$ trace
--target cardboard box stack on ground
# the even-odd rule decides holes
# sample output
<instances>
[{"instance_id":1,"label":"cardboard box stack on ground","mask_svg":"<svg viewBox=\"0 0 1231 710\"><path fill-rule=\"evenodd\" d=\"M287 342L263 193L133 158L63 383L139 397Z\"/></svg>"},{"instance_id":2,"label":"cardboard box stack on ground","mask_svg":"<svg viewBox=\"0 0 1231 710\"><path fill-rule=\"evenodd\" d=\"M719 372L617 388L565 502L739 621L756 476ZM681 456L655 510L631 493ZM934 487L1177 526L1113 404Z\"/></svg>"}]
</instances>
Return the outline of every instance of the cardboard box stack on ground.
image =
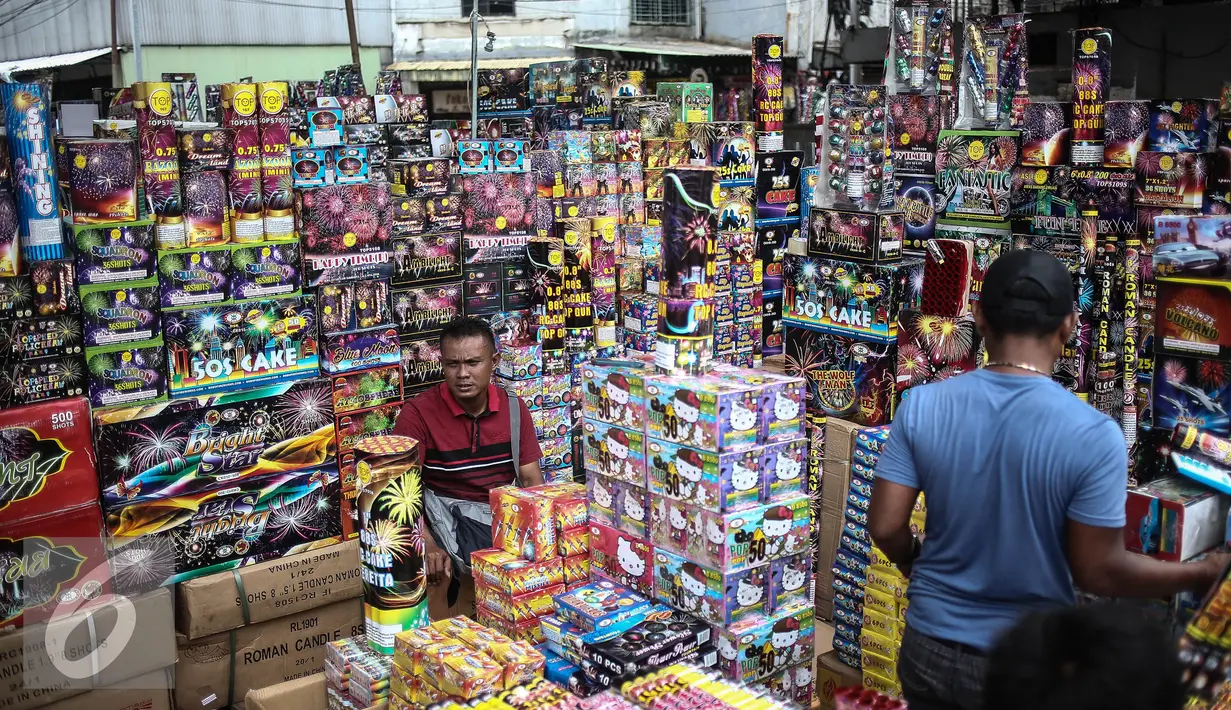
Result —
<instances>
[{"instance_id":1,"label":"cardboard box stack on ground","mask_svg":"<svg viewBox=\"0 0 1231 710\"><path fill-rule=\"evenodd\" d=\"M839 688L850 687L858 687L862 685L862 678L860 672L842 663L834 651L830 650L820 654L817 659L815 683L817 702L814 710L835 710L834 691Z\"/></svg>"},{"instance_id":2,"label":"cardboard box stack on ground","mask_svg":"<svg viewBox=\"0 0 1231 710\"><path fill-rule=\"evenodd\" d=\"M851 462L854 438L861 425L831 417L826 421L825 447L822 471L822 507L820 521L820 541L815 567L816 573L815 602L818 618L828 621L833 619L832 588L833 576L832 571L843 521L846 494L850 486Z\"/></svg>"},{"instance_id":3,"label":"cardboard box stack on ground","mask_svg":"<svg viewBox=\"0 0 1231 710\"><path fill-rule=\"evenodd\" d=\"M171 707L166 688L176 657L171 593L166 589L157 589L142 595L102 605L84 612L37 624L0 636L0 677L6 680L0 687L0 710L32 710L39 708L105 710L122 710L135 701L149 700L148 710Z\"/></svg>"},{"instance_id":4,"label":"cardboard box stack on ground","mask_svg":"<svg viewBox=\"0 0 1231 710\"><path fill-rule=\"evenodd\" d=\"M316 673L309 676L250 691L246 694L244 704L246 710L327 710L326 676L322 673Z\"/></svg>"},{"instance_id":5,"label":"cardboard box stack on ground","mask_svg":"<svg viewBox=\"0 0 1231 710\"><path fill-rule=\"evenodd\" d=\"M249 691L318 673L324 662L326 643L363 632L362 591L357 541L351 541L228 572L199 578L177 585L176 635L178 655L175 695L175 707L208 710L226 707L242 701Z\"/></svg>"}]
</instances>

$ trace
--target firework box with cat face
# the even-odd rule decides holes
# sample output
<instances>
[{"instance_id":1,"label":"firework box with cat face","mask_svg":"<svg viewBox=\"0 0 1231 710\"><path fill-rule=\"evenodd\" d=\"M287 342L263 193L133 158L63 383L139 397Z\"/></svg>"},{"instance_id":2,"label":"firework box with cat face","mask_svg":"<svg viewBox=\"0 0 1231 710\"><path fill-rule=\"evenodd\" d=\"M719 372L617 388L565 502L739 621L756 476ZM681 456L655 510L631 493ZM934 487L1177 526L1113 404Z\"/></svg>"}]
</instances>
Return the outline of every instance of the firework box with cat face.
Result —
<instances>
[{"instance_id":1,"label":"firework box with cat face","mask_svg":"<svg viewBox=\"0 0 1231 710\"><path fill-rule=\"evenodd\" d=\"M1142 151L1138 154L1134 169L1136 186L1134 202L1138 205L1201 209L1208 171L1208 154Z\"/></svg>"},{"instance_id":2,"label":"firework box with cat face","mask_svg":"<svg viewBox=\"0 0 1231 710\"><path fill-rule=\"evenodd\" d=\"M240 244L232 245L230 288L231 298L236 301L299 295L301 287L301 273L300 242L295 241L269 242L252 245Z\"/></svg>"},{"instance_id":3,"label":"firework box with cat face","mask_svg":"<svg viewBox=\"0 0 1231 710\"><path fill-rule=\"evenodd\" d=\"M715 642L719 655L719 669L726 677L745 683L754 682L787 668L808 660L813 651L815 633L813 604L806 603L792 607L788 607L770 615L756 615L725 628L715 627Z\"/></svg>"},{"instance_id":4,"label":"firework box with cat face","mask_svg":"<svg viewBox=\"0 0 1231 710\"><path fill-rule=\"evenodd\" d=\"M614 424L635 431L644 431L646 424L646 380L652 373L642 362L628 361L591 361L581 368L583 384L583 406L586 419Z\"/></svg>"},{"instance_id":5,"label":"firework box with cat face","mask_svg":"<svg viewBox=\"0 0 1231 710\"><path fill-rule=\"evenodd\" d=\"M771 574L769 582L768 610L772 612L793 607L808 601L811 595L813 556L810 552L790 557L782 558L771 563Z\"/></svg>"},{"instance_id":6,"label":"firework box with cat face","mask_svg":"<svg viewBox=\"0 0 1231 710\"><path fill-rule=\"evenodd\" d=\"M333 392L333 406L335 413L342 414L400 402L403 398L403 391L400 366L388 366L357 372L352 372L331 377Z\"/></svg>"},{"instance_id":7,"label":"firework box with cat face","mask_svg":"<svg viewBox=\"0 0 1231 710\"><path fill-rule=\"evenodd\" d=\"M130 224L80 228L73 228L76 257L76 271L80 285L87 285L126 281L138 281L151 277L155 272L156 249L153 221L147 220Z\"/></svg>"},{"instance_id":8,"label":"firework box with cat face","mask_svg":"<svg viewBox=\"0 0 1231 710\"><path fill-rule=\"evenodd\" d=\"M592 552L592 572L600 572L610 579L601 579L557 597L557 615L584 633L608 630L625 629L642 621L655 605L642 595L641 589L652 590L651 548L648 544L605 526L591 524Z\"/></svg>"},{"instance_id":9,"label":"firework box with cat face","mask_svg":"<svg viewBox=\"0 0 1231 710\"><path fill-rule=\"evenodd\" d=\"M1013 171L1010 210L1019 231L1035 234L1074 237L1080 235L1080 188L1073 183L1069 166L1052 167L1019 167Z\"/></svg>"},{"instance_id":10,"label":"firework box with cat face","mask_svg":"<svg viewBox=\"0 0 1231 710\"><path fill-rule=\"evenodd\" d=\"M1231 284L1222 282L1194 281L1175 279L1158 279L1157 284L1157 300L1154 345L1156 353L1164 353L1223 359L1231 358ZM1155 372L1156 378L1160 370L1160 363L1156 361Z\"/></svg>"},{"instance_id":11,"label":"firework box with cat face","mask_svg":"<svg viewBox=\"0 0 1231 710\"><path fill-rule=\"evenodd\" d=\"M805 492L805 482L803 474L806 467L808 448L808 441L802 437L768 444L761 449L760 465L764 487L761 492L761 499L766 502L778 502L791 499Z\"/></svg>"},{"instance_id":12,"label":"firework box with cat face","mask_svg":"<svg viewBox=\"0 0 1231 710\"><path fill-rule=\"evenodd\" d=\"M165 313L162 322L167 351L171 395L178 396L200 394L252 387L275 381L286 381L314 376L318 372L319 352L314 296L308 296L193 308Z\"/></svg>"},{"instance_id":13,"label":"firework box with cat face","mask_svg":"<svg viewBox=\"0 0 1231 710\"><path fill-rule=\"evenodd\" d=\"M795 439L803 436L804 424L805 381L801 378L725 365L717 365L712 372L712 376L731 382L739 382L759 386L761 393L761 410L763 414L763 428L758 440L760 444Z\"/></svg>"},{"instance_id":14,"label":"firework box with cat face","mask_svg":"<svg viewBox=\"0 0 1231 710\"><path fill-rule=\"evenodd\" d=\"M656 599L713 624L725 626L752 615L766 613L770 570L768 565L736 572L731 572L705 567L660 547L654 550L654 594Z\"/></svg>"},{"instance_id":15,"label":"firework box with cat face","mask_svg":"<svg viewBox=\"0 0 1231 710\"><path fill-rule=\"evenodd\" d=\"M438 331L446 324L462 313L463 290L461 282L447 282L447 283L394 290L391 294L394 321L401 336L407 338Z\"/></svg>"},{"instance_id":16,"label":"firework box with cat face","mask_svg":"<svg viewBox=\"0 0 1231 710\"><path fill-rule=\"evenodd\" d=\"M150 571L156 583L166 584L231 569L342 534L341 492L335 463L311 468L276 472L244 479L235 484L144 502L133 502L108 511L105 516L106 528L119 558L145 551L162 559L162 568ZM168 520L166 511L178 512Z\"/></svg>"},{"instance_id":17,"label":"firework box with cat face","mask_svg":"<svg viewBox=\"0 0 1231 710\"><path fill-rule=\"evenodd\" d=\"M67 183L64 187L70 208L67 216L73 225L109 224L119 222L133 222L139 218L137 182L138 175L135 145L133 141L112 139L79 139L61 143L59 151L61 170L67 173Z\"/></svg>"},{"instance_id":18,"label":"firework box with cat face","mask_svg":"<svg viewBox=\"0 0 1231 710\"><path fill-rule=\"evenodd\" d=\"M862 338L832 334L788 324L786 328L785 341L788 374L804 377L807 382L807 410L822 412L826 415L870 426L886 423L893 413L897 358L896 345Z\"/></svg>"},{"instance_id":19,"label":"firework box with cat face","mask_svg":"<svg viewBox=\"0 0 1231 710\"><path fill-rule=\"evenodd\" d=\"M913 307L919 300L922 282L923 260L907 259L896 264L874 265L820 258L804 257L787 253L784 264L784 316L797 322L839 334L883 340L896 339L897 315L903 308Z\"/></svg>"},{"instance_id":20,"label":"firework box with cat face","mask_svg":"<svg viewBox=\"0 0 1231 710\"><path fill-rule=\"evenodd\" d=\"M947 218L961 219L1003 221L1009 217L1013 170L1020 156L1019 135L1017 131L971 131L945 130L940 133L936 164L937 205Z\"/></svg>"},{"instance_id":21,"label":"firework box with cat face","mask_svg":"<svg viewBox=\"0 0 1231 710\"><path fill-rule=\"evenodd\" d=\"M1049 167L1063 165L1068 158L1071 129L1069 123L1071 105L1067 103L1051 102L1032 102L1025 106L1022 134L1022 152L1021 165L1025 167ZM1110 123L1111 101L1106 104L1108 123Z\"/></svg>"},{"instance_id":22,"label":"firework box with cat face","mask_svg":"<svg viewBox=\"0 0 1231 710\"><path fill-rule=\"evenodd\" d=\"M808 250L810 255L873 263L888 263L901 259L905 232L905 216L903 212L894 211L877 213L821 208L812 211L809 232Z\"/></svg>"},{"instance_id":23,"label":"firework box with cat face","mask_svg":"<svg viewBox=\"0 0 1231 710\"><path fill-rule=\"evenodd\" d=\"M935 175L935 159L941 123L940 98L935 95L895 94L888 97L888 112L892 127L891 141L893 166L895 176L903 174L921 176Z\"/></svg>"},{"instance_id":24,"label":"firework box with cat face","mask_svg":"<svg viewBox=\"0 0 1231 710\"><path fill-rule=\"evenodd\" d=\"M751 447L757 444L761 429L760 390L756 387L733 383L713 378L655 377L646 381L648 432L652 438L674 443L684 443L706 450L719 452Z\"/></svg>"},{"instance_id":25,"label":"firework box with cat face","mask_svg":"<svg viewBox=\"0 0 1231 710\"><path fill-rule=\"evenodd\" d=\"M1231 385L1221 363L1188 357L1165 355L1159 357L1153 381L1152 403L1154 427L1171 430L1178 424L1189 424L1215 435L1227 436L1231 431Z\"/></svg>"},{"instance_id":26,"label":"firework box with cat face","mask_svg":"<svg viewBox=\"0 0 1231 710\"><path fill-rule=\"evenodd\" d=\"M158 279L152 278L144 281L132 282L117 285L107 284L83 286L79 289L85 345L91 347L146 340L154 337L157 331L161 300Z\"/></svg>"},{"instance_id":27,"label":"firework box with cat face","mask_svg":"<svg viewBox=\"0 0 1231 710\"><path fill-rule=\"evenodd\" d=\"M721 569L734 570L757 566L772 560L804 552L808 545L811 521L810 506L807 496L801 495L786 500L756 506L742 511L723 513L697 510L690 506L676 502L667 504L667 518L655 527L664 529L668 536L677 531L678 518L682 516L693 526L685 549L674 548L692 559ZM657 502L652 500L651 519L662 511Z\"/></svg>"},{"instance_id":28,"label":"firework box with cat face","mask_svg":"<svg viewBox=\"0 0 1231 710\"><path fill-rule=\"evenodd\" d=\"M161 305L165 308L194 307L220 303L230 298L231 257L231 245L164 251L158 252L158 263Z\"/></svg>"},{"instance_id":29,"label":"firework box with cat face","mask_svg":"<svg viewBox=\"0 0 1231 710\"><path fill-rule=\"evenodd\" d=\"M126 406L156 400L165 396L167 392L166 364L167 360L163 341L161 337L152 340L128 344L121 344L88 349L84 355L88 374L88 394L92 407Z\"/></svg>"},{"instance_id":30,"label":"firework box with cat face","mask_svg":"<svg viewBox=\"0 0 1231 710\"><path fill-rule=\"evenodd\" d=\"M799 218L800 208L800 173L803 163L803 151L782 151L771 153L762 153L757 156L757 166L755 182L756 200L756 219L758 223L788 222Z\"/></svg>"},{"instance_id":31,"label":"firework box with cat face","mask_svg":"<svg viewBox=\"0 0 1231 710\"><path fill-rule=\"evenodd\" d=\"M587 421L583 424L584 436L584 457L586 470L601 474L616 480L628 482L644 488L646 484L646 445L644 435L641 431L626 429L599 421Z\"/></svg>"},{"instance_id":32,"label":"firework box with cat face","mask_svg":"<svg viewBox=\"0 0 1231 710\"><path fill-rule=\"evenodd\" d=\"M648 477L649 491L670 500L690 503L701 509L718 512L752 506L759 502L763 485L761 465L763 448L721 454L671 443L650 439L647 446Z\"/></svg>"}]
</instances>

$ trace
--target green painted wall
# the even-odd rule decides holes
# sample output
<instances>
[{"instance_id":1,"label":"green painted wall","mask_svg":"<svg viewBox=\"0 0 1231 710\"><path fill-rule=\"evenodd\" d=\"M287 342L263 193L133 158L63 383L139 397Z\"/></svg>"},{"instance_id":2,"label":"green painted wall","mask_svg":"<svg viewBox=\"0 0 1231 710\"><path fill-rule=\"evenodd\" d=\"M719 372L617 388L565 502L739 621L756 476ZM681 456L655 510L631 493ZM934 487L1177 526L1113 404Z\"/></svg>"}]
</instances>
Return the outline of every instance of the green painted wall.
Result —
<instances>
[{"instance_id":1,"label":"green painted wall","mask_svg":"<svg viewBox=\"0 0 1231 710\"><path fill-rule=\"evenodd\" d=\"M251 76L256 80L318 80L324 71L352 62L349 45L324 46L142 46L142 56L145 80L159 80L163 72L196 72L200 86L234 81L242 77ZM382 68L379 48L360 48L362 74L370 92L377 71ZM129 51L121 55L125 84L131 84L137 80L134 55Z\"/></svg>"}]
</instances>

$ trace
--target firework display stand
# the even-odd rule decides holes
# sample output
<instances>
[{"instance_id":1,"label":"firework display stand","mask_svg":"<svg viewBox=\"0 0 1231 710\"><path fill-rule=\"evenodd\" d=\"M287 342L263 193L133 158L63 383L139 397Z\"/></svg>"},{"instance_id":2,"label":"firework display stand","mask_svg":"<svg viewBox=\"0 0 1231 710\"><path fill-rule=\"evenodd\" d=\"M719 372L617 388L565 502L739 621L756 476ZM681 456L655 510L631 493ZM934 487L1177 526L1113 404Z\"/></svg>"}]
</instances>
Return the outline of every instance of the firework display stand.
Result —
<instances>
[{"instance_id":1,"label":"firework display stand","mask_svg":"<svg viewBox=\"0 0 1231 710\"><path fill-rule=\"evenodd\" d=\"M970 312L989 264L1006 249L1045 249L1071 267L1080 322L1054 378L1122 424L1130 457L1127 547L1137 553L1184 562L1224 543L1231 488L1231 339L1231 90L1218 100L1107 101L1112 33L1099 27L1076 32L1072 103L1031 103L1022 14L954 21L944 0L896 0L883 86L832 85L810 105L817 129L813 154L783 149L783 38L753 37L750 120L718 120L711 84L657 82L594 58L479 72L479 126L430 120L425 96L403 93L396 73L379 72L372 94L352 65L312 82L243 81L201 88L187 75L117 91L90 139L56 136L48 86L0 84L7 132L0 153L0 499L0 659L14 684L0 694L5 708L282 708L556 707L902 707L895 666L908 606L907 584L865 531L871 488L896 407L912 388L972 371L985 360ZM544 486L491 491L493 547L474 553L460 594L426 583L420 443L391 433L406 400L443 382L438 333L458 315L485 318L499 338L498 384L526 401L543 453ZM1163 599L1141 607L1186 628L1180 656L1195 669L1221 668L1224 603ZM1224 679L1193 672L1194 707L1220 707ZM926 503L919 499L911 528L925 534Z\"/></svg>"}]
</instances>

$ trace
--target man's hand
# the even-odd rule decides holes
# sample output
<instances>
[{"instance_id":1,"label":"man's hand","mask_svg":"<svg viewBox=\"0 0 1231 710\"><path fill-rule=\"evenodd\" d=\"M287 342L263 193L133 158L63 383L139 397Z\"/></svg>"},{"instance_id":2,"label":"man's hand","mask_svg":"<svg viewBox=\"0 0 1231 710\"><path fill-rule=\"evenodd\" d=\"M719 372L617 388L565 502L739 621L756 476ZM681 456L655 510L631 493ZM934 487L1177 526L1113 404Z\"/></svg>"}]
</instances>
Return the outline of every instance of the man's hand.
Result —
<instances>
[{"instance_id":1,"label":"man's hand","mask_svg":"<svg viewBox=\"0 0 1231 710\"><path fill-rule=\"evenodd\" d=\"M1223 552L1215 552L1192 564L1200 569L1199 579L1195 580L1190 591L1199 596L1205 595L1210 589L1221 581L1229 563L1231 563L1231 553Z\"/></svg>"},{"instance_id":2,"label":"man's hand","mask_svg":"<svg viewBox=\"0 0 1231 710\"><path fill-rule=\"evenodd\" d=\"M452 562L447 553L434 542L429 533L425 541L424 564L427 582L434 586L449 580L452 572Z\"/></svg>"}]
</instances>

